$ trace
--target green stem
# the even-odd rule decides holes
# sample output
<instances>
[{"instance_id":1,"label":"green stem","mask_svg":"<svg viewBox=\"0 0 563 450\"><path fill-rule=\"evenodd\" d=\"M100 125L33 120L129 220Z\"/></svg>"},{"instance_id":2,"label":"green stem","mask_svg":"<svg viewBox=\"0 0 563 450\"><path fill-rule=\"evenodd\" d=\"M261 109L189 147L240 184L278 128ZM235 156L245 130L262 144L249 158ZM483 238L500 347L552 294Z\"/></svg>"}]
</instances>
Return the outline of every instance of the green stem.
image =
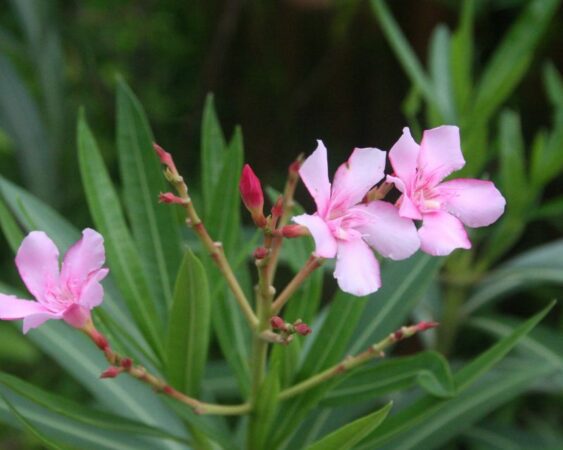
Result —
<instances>
[{"instance_id":1,"label":"green stem","mask_svg":"<svg viewBox=\"0 0 563 450\"><path fill-rule=\"evenodd\" d=\"M412 336L418 332L435 326L438 324L429 324L421 323L421 324L402 328L392 333L379 342L371 346L363 352L353 357L348 357L339 363L301 382L282 391L279 396L279 400L285 400L291 398L317 386L339 375L349 371L373 359L384 356L384 350L393 344L399 341Z\"/></svg>"}]
</instances>

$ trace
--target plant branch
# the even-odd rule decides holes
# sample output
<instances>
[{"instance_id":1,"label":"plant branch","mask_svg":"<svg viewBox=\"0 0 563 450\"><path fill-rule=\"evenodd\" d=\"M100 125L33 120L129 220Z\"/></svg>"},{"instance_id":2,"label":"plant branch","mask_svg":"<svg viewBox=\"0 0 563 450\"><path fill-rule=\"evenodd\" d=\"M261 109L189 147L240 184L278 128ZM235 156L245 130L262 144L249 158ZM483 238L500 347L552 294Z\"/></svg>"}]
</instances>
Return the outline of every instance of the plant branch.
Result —
<instances>
[{"instance_id":1,"label":"plant branch","mask_svg":"<svg viewBox=\"0 0 563 450\"><path fill-rule=\"evenodd\" d=\"M322 265L323 259L315 256L311 255L308 260L299 272L294 277L276 299L272 305L272 310L273 314L277 314L283 307L295 292L313 271Z\"/></svg>"},{"instance_id":2,"label":"plant branch","mask_svg":"<svg viewBox=\"0 0 563 450\"><path fill-rule=\"evenodd\" d=\"M101 378L113 378L124 372L137 379L151 386L155 392L164 394L176 400L189 406L198 414L235 415L240 415L248 413L251 409L248 403L237 405L224 405L205 403L186 395L167 384L165 380L159 378L148 372L146 368L140 365L135 365L131 358L125 357L112 350L106 338L95 327L91 319L81 330L94 342L99 349L103 351L105 357L111 365L109 369L102 373Z\"/></svg>"},{"instance_id":3,"label":"plant branch","mask_svg":"<svg viewBox=\"0 0 563 450\"><path fill-rule=\"evenodd\" d=\"M412 336L418 332L438 326L436 322L420 322L419 324L407 327L403 327L387 336L385 339L371 346L366 350L358 355L346 358L339 363L301 382L282 391L278 398L281 400L285 400L295 396L315 387L339 375L355 368L375 358L384 356L384 350L393 344L404 339Z\"/></svg>"}]
</instances>

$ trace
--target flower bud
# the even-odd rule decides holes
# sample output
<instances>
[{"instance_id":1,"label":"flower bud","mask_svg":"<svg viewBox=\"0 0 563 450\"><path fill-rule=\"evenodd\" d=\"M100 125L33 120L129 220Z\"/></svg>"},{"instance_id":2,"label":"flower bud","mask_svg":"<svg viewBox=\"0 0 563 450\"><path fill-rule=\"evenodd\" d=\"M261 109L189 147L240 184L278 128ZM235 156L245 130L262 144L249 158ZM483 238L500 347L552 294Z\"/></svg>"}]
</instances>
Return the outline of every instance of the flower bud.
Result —
<instances>
[{"instance_id":1,"label":"flower bud","mask_svg":"<svg viewBox=\"0 0 563 450\"><path fill-rule=\"evenodd\" d=\"M161 163L170 169L170 170L173 174L177 174L178 172L175 165L173 160L171 154L167 152L161 147L157 144L153 142L153 147L159 158Z\"/></svg>"},{"instance_id":2,"label":"flower bud","mask_svg":"<svg viewBox=\"0 0 563 450\"><path fill-rule=\"evenodd\" d=\"M273 221L276 221L282 216L283 212L283 197L279 196L271 210L271 213Z\"/></svg>"},{"instance_id":3,"label":"flower bud","mask_svg":"<svg viewBox=\"0 0 563 450\"><path fill-rule=\"evenodd\" d=\"M182 205L186 203L183 199L177 196L170 192L166 192L168 193L160 193L159 196L159 201L160 203L171 204L180 204Z\"/></svg>"},{"instance_id":4,"label":"flower bud","mask_svg":"<svg viewBox=\"0 0 563 450\"><path fill-rule=\"evenodd\" d=\"M114 378L118 376L123 370L124 369L113 366L111 366L103 372L100 376L101 379L110 378Z\"/></svg>"},{"instance_id":5,"label":"flower bud","mask_svg":"<svg viewBox=\"0 0 563 450\"><path fill-rule=\"evenodd\" d=\"M271 327L275 330L284 330L286 329L286 325L282 318L278 316L273 316L270 320Z\"/></svg>"},{"instance_id":6,"label":"flower bud","mask_svg":"<svg viewBox=\"0 0 563 450\"><path fill-rule=\"evenodd\" d=\"M260 181L248 164L246 164L243 169L239 185L239 188L243 202L248 211L251 213L253 220L258 227L263 228L266 224L266 219L263 213L264 198Z\"/></svg>"},{"instance_id":7,"label":"flower bud","mask_svg":"<svg viewBox=\"0 0 563 450\"><path fill-rule=\"evenodd\" d=\"M120 364L123 369L128 370L132 368L133 362L131 358L126 357L121 360Z\"/></svg>"},{"instance_id":8,"label":"flower bud","mask_svg":"<svg viewBox=\"0 0 563 450\"><path fill-rule=\"evenodd\" d=\"M258 247L254 252L254 254L253 255L256 260L260 260L265 258L268 254L268 250L264 247Z\"/></svg>"},{"instance_id":9,"label":"flower bud","mask_svg":"<svg viewBox=\"0 0 563 450\"><path fill-rule=\"evenodd\" d=\"M285 226L281 228L281 233L283 237L288 238L294 238L308 235L309 233L308 229L305 227L301 225L285 225Z\"/></svg>"},{"instance_id":10,"label":"flower bud","mask_svg":"<svg viewBox=\"0 0 563 450\"><path fill-rule=\"evenodd\" d=\"M439 326L439 323L437 322L432 322L420 321L416 326L417 331L424 331L430 329L435 328Z\"/></svg>"},{"instance_id":11,"label":"flower bud","mask_svg":"<svg viewBox=\"0 0 563 450\"><path fill-rule=\"evenodd\" d=\"M310 327L306 324L302 322L294 324L294 326L295 332L303 336L305 336L311 333L312 331Z\"/></svg>"}]
</instances>

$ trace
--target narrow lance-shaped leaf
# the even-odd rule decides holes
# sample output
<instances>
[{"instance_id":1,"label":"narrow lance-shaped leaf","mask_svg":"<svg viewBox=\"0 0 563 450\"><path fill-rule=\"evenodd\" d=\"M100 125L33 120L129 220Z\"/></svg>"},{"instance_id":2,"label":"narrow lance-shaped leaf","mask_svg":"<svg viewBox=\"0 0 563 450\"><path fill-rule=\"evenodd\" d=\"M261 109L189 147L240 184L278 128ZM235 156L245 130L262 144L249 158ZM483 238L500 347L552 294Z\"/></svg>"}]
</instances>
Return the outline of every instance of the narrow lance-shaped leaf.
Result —
<instances>
[{"instance_id":1,"label":"narrow lance-shaped leaf","mask_svg":"<svg viewBox=\"0 0 563 450\"><path fill-rule=\"evenodd\" d=\"M473 383L487 372L497 363L526 335L538 324L553 307L555 303L551 304L528 320L506 337L472 361L455 374L454 378L459 394L469 388ZM411 405L390 418L382 427L370 434L369 438L365 440L360 448L365 449L378 448L383 444L400 435L414 426L430 417L443 406L452 401L440 399L427 395L422 397Z\"/></svg>"},{"instance_id":2,"label":"narrow lance-shaped leaf","mask_svg":"<svg viewBox=\"0 0 563 450\"><path fill-rule=\"evenodd\" d=\"M87 200L91 214L98 229L104 236L109 265L112 272L132 314L147 340L157 354L161 354L161 327L157 318L155 300L151 295L139 256L130 236L117 195L108 174L96 143L83 115L81 115L78 125L78 151L80 168Z\"/></svg>"},{"instance_id":3,"label":"narrow lance-shaped leaf","mask_svg":"<svg viewBox=\"0 0 563 450\"><path fill-rule=\"evenodd\" d=\"M173 208L158 204L157 199L159 192L165 191L164 178L161 173L160 164L153 149L153 136L141 104L123 80L119 78L117 86L117 146L121 176L124 184L125 203L137 247L148 278L148 283L158 301L159 311L163 317L172 301L172 292L174 280L181 258L181 239Z\"/></svg>"},{"instance_id":4,"label":"narrow lance-shaped leaf","mask_svg":"<svg viewBox=\"0 0 563 450\"><path fill-rule=\"evenodd\" d=\"M339 405L370 401L394 391L407 389L417 384L428 393L438 397L448 397L455 394L455 386L448 363L442 355L436 352L428 351L411 356L379 361L375 366L361 368L342 379L340 383L323 398L321 405Z\"/></svg>"},{"instance_id":5,"label":"narrow lance-shaped leaf","mask_svg":"<svg viewBox=\"0 0 563 450\"><path fill-rule=\"evenodd\" d=\"M278 404L277 398L280 390L280 384L277 374L278 370L274 365L269 372L266 378L263 382L258 392L256 404L255 415L250 418L250 423L248 437L248 447L252 449L264 449L270 446L269 438L271 434L271 429L274 424L274 419Z\"/></svg>"},{"instance_id":6,"label":"narrow lance-shaped leaf","mask_svg":"<svg viewBox=\"0 0 563 450\"><path fill-rule=\"evenodd\" d=\"M171 385L180 390L192 396L197 396L200 390L200 385L206 361L209 341L211 310L211 306L206 273L201 263L189 249L185 254L177 276L174 292L174 299L170 313L166 346L167 376Z\"/></svg>"},{"instance_id":7,"label":"narrow lance-shaped leaf","mask_svg":"<svg viewBox=\"0 0 563 450\"><path fill-rule=\"evenodd\" d=\"M356 420L344 426L311 445L307 447L307 450L347 450L352 448L371 432L377 428L386 418L392 406L392 401L378 411Z\"/></svg>"}]
</instances>

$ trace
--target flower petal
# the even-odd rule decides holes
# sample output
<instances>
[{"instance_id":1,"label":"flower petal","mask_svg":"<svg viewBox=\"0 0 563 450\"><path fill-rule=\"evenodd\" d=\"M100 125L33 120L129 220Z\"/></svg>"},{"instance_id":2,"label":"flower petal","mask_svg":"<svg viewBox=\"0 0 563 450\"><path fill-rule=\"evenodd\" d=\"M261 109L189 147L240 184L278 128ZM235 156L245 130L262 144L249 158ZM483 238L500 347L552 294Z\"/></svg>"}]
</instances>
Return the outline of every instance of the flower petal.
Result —
<instances>
[{"instance_id":1,"label":"flower petal","mask_svg":"<svg viewBox=\"0 0 563 450\"><path fill-rule=\"evenodd\" d=\"M104 296L104 290L100 282L108 273L110 269L101 269L92 276L90 278L82 288L78 302L78 304L90 310L102 303Z\"/></svg>"},{"instance_id":2,"label":"flower petal","mask_svg":"<svg viewBox=\"0 0 563 450\"><path fill-rule=\"evenodd\" d=\"M317 208L318 214L323 217L327 210L330 197L330 193L331 187L328 176L328 170L327 151L322 141L318 140L318 145L316 149L304 162L299 170L300 176L312 197L314 198Z\"/></svg>"},{"instance_id":3,"label":"flower petal","mask_svg":"<svg viewBox=\"0 0 563 450\"><path fill-rule=\"evenodd\" d=\"M465 164L460 145L459 127L454 126L442 126L425 131L420 146L420 150L418 162L418 166L423 176L423 181L427 182L432 186L437 184L444 178L453 172L462 168Z\"/></svg>"},{"instance_id":4,"label":"flower petal","mask_svg":"<svg viewBox=\"0 0 563 450\"><path fill-rule=\"evenodd\" d=\"M44 232L38 231L33 231L24 238L17 253L15 262L21 277L31 294L40 302L42 302L49 286L58 285L59 275L59 265L58 261L59 253L57 248L50 238Z\"/></svg>"},{"instance_id":5,"label":"flower petal","mask_svg":"<svg viewBox=\"0 0 563 450\"><path fill-rule=\"evenodd\" d=\"M379 264L372 251L366 243L361 239L356 239L348 241L340 241L338 245L336 267L334 272L334 276L337 280L339 286L343 291L356 296L364 296L372 293L378 290L381 284Z\"/></svg>"},{"instance_id":6,"label":"flower petal","mask_svg":"<svg viewBox=\"0 0 563 450\"><path fill-rule=\"evenodd\" d=\"M384 177L384 173L386 156L385 152L375 148L355 148L348 161L340 166L336 172L333 182L330 210L345 211L350 207L359 203L370 189Z\"/></svg>"},{"instance_id":7,"label":"flower petal","mask_svg":"<svg viewBox=\"0 0 563 450\"><path fill-rule=\"evenodd\" d=\"M420 240L415 226L411 219L400 217L399 212L396 207L387 202L381 201L375 201L365 205L360 205L353 209L360 208L366 211L370 214L370 222L357 229L363 234L363 238L368 244L382 255L394 260L401 260L409 257L419 249L420 245Z\"/></svg>"},{"instance_id":8,"label":"flower petal","mask_svg":"<svg viewBox=\"0 0 563 450\"><path fill-rule=\"evenodd\" d=\"M421 243L421 250L435 256L442 256L447 255L457 248L461 248L468 249L472 247L462 223L455 217L446 212L438 211L423 215L423 226L418 230Z\"/></svg>"},{"instance_id":9,"label":"flower petal","mask_svg":"<svg viewBox=\"0 0 563 450\"><path fill-rule=\"evenodd\" d=\"M55 319L61 319L61 317L52 313L46 312L44 313L35 314L27 316L23 319L23 333L26 334L31 329L37 328L48 320Z\"/></svg>"},{"instance_id":10,"label":"flower petal","mask_svg":"<svg viewBox=\"0 0 563 450\"><path fill-rule=\"evenodd\" d=\"M402 136L399 139L393 146L389 152L389 158L395 174L399 178L409 187L414 184L418 162L418 158L420 147L413 139L408 127L404 127Z\"/></svg>"},{"instance_id":11,"label":"flower petal","mask_svg":"<svg viewBox=\"0 0 563 450\"><path fill-rule=\"evenodd\" d=\"M19 299L12 295L0 294L0 319L5 320L16 320L21 319L29 315L46 312L46 308L38 302L34 301Z\"/></svg>"},{"instance_id":12,"label":"flower petal","mask_svg":"<svg viewBox=\"0 0 563 450\"><path fill-rule=\"evenodd\" d=\"M457 217L466 225L470 227L480 227L489 225L494 222L503 214L506 203L505 199L492 182L488 181L473 179L458 179L442 183L436 188L440 194L445 207L450 213Z\"/></svg>"},{"instance_id":13,"label":"flower petal","mask_svg":"<svg viewBox=\"0 0 563 450\"><path fill-rule=\"evenodd\" d=\"M105 257L104 240L102 235L94 230L87 228L82 231L82 238L70 247L65 255L61 272L61 281L66 284L71 290L76 291L86 282L91 274L101 268L105 261Z\"/></svg>"},{"instance_id":14,"label":"flower petal","mask_svg":"<svg viewBox=\"0 0 563 450\"><path fill-rule=\"evenodd\" d=\"M337 243L325 221L320 217L316 215L310 215L304 214L299 216L293 217L293 221L309 229L315 242L315 250L314 254L319 257L328 258L332 258L336 255L337 247Z\"/></svg>"}]
</instances>

